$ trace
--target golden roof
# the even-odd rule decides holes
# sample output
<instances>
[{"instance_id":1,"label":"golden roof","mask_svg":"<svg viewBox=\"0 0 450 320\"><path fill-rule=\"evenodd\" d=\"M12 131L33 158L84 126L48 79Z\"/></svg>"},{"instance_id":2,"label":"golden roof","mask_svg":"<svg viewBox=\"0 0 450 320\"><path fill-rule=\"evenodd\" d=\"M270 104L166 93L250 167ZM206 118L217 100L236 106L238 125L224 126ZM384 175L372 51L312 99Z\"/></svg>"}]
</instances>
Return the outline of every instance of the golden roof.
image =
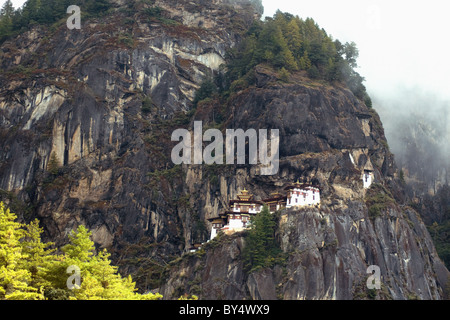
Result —
<instances>
[{"instance_id":1,"label":"golden roof","mask_svg":"<svg viewBox=\"0 0 450 320\"><path fill-rule=\"evenodd\" d=\"M244 188L238 196L237 196L239 200L245 200L247 201L253 198L253 195L248 192L250 191L248 191Z\"/></svg>"}]
</instances>

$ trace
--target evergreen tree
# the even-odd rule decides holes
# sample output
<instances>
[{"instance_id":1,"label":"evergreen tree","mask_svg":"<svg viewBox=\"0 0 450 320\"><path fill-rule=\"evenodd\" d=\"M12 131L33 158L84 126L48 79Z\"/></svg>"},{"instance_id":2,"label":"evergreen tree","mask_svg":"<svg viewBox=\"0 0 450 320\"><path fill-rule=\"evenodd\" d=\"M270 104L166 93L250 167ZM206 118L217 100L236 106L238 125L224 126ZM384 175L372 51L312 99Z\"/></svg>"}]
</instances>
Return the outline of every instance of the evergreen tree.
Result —
<instances>
[{"instance_id":1,"label":"evergreen tree","mask_svg":"<svg viewBox=\"0 0 450 320\"><path fill-rule=\"evenodd\" d=\"M23 300L28 300L43 299L43 294L29 285L32 279L31 273L27 270L21 267L21 261L29 257L22 252L22 248L20 241L24 235L24 230L21 229L22 225L14 220L18 217L13 213L11 213L9 209L5 209L4 204L0 201L0 299Z\"/></svg>"},{"instance_id":2,"label":"evergreen tree","mask_svg":"<svg viewBox=\"0 0 450 320\"><path fill-rule=\"evenodd\" d=\"M320 74L318 69L314 64L306 71L308 72L308 76L312 79L316 79L320 78Z\"/></svg>"},{"instance_id":3,"label":"evergreen tree","mask_svg":"<svg viewBox=\"0 0 450 320\"><path fill-rule=\"evenodd\" d=\"M14 12L14 8L12 3L11 0L7 0L4 4L2 8L0 10L0 17L7 17L11 18L12 17Z\"/></svg>"},{"instance_id":4,"label":"evergreen tree","mask_svg":"<svg viewBox=\"0 0 450 320\"><path fill-rule=\"evenodd\" d=\"M359 52L354 42L350 42L352 43L345 43L343 49L345 56L345 58L351 68L356 68L357 66L356 59L358 58L359 54Z\"/></svg>"},{"instance_id":5,"label":"evergreen tree","mask_svg":"<svg viewBox=\"0 0 450 320\"><path fill-rule=\"evenodd\" d=\"M280 76L281 81L286 82L290 81L289 80L289 72L283 67L282 67L279 73L279 78Z\"/></svg>"},{"instance_id":6,"label":"evergreen tree","mask_svg":"<svg viewBox=\"0 0 450 320\"><path fill-rule=\"evenodd\" d=\"M245 268L249 273L261 267L270 267L281 252L275 240L275 228L276 226L274 217L270 212L267 206L264 206L260 213L253 217L251 221L251 227L246 238L246 243L243 254Z\"/></svg>"},{"instance_id":7,"label":"evergreen tree","mask_svg":"<svg viewBox=\"0 0 450 320\"><path fill-rule=\"evenodd\" d=\"M11 35L13 30L13 26L14 8L11 1L7 0L4 4L2 8L0 10L0 43L10 36Z\"/></svg>"},{"instance_id":8,"label":"evergreen tree","mask_svg":"<svg viewBox=\"0 0 450 320\"><path fill-rule=\"evenodd\" d=\"M86 227L80 225L76 232L72 232L69 236L70 243L62 248L65 254L65 258L62 264L66 268L71 265L79 266L81 273L81 287L78 289L73 289L71 299L88 300L108 300L112 299L131 300L155 300L162 297L158 294L150 294L143 295L136 293L135 285L130 276L123 278L117 272L117 267L111 265L109 258L110 254L104 250L95 255L95 249L94 242L90 239L91 233Z\"/></svg>"},{"instance_id":9,"label":"evergreen tree","mask_svg":"<svg viewBox=\"0 0 450 320\"><path fill-rule=\"evenodd\" d=\"M338 71L338 70L332 58L331 57L328 59L328 63L326 67L326 80L331 81L338 80L338 75L337 77Z\"/></svg>"},{"instance_id":10,"label":"evergreen tree","mask_svg":"<svg viewBox=\"0 0 450 320\"><path fill-rule=\"evenodd\" d=\"M302 44L301 38L300 29L295 19L292 19L287 25L287 30L285 34L286 41L288 45L289 50L290 50L296 59L300 59L300 51Z\"/></svg>"},{"instance_id":11,"label":"evergreen tree","mask_svg":"<svg viewBox=\"0 0 450 320\"><path fill-rule=\"evenodd\" d=\"M306 50L305 50L302 57L300 58L299 62L299 66L301 70L307 70L311 68L311 62L308 55L308 51Z\"/></svg>"},{"instance_id":12,"label":"evergreen tree","mask_svg":"<svg viewBox=\"0 0 450 320\"><path fill-rule=\"evenodd\" d=\"M49 279L49 272L58 261L58 256L52 254L57 250L48 248L55 243L43 243L41 240L41 236L43 229L39 227L39 221L36 219L26 226L24 234L23 241L21 242L22 252L27 258L21 260L19 265L24 269L28 270L31 274L31 278L30 285L41 290L45 288L51 287L51 283Z\"/></svg>"},{"instance_id":13,"label":"evergreen tree","mask_svg":"<svg viewBox=\"0 0 450 320\"><path fill-rule=\"evenodd\" d=\"M206 78L201 84L195 95L193 102L194 106L197 106L198 102L199 102L207 98L212 96L217 90L217 88L213 81L209 78Z\"/></svg>"},{"instance_id":14,"label":"evergreen tree","mask_svg":"<svg viewBox=\"0 0 450 320\"><path fill-rule=\"evenodd\" d=\"M296 70L298 67L292 53L289 48L281 30L281 27L272 21L266 24L266 26L261 33L261 42L264 49L264 57L267 62L271 63L275 66L280 68L284 66L289 70Z\"/></svg>"},{"instance_id":15,"label":"evergreen tree","mask_svg":"<svg viewBox=\"0 0 450 320\"><path fill-rule=\"evenodd\" d=\"M47 166L47 170L50 174L55 176L58 174L59 168L59 160L55 152L52 152L52 153L48 162Z\"/></svg>"}]
</instances>

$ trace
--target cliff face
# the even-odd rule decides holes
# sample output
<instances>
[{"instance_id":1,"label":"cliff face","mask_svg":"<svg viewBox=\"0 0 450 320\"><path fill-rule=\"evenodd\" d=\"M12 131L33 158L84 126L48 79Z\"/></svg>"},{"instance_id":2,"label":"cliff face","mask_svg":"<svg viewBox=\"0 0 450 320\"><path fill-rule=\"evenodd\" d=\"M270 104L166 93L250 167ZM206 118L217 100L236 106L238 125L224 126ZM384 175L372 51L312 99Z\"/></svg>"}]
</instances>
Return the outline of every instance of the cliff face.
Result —
<instances>
[{"instance_id":1,"label":"cliff face","mask_svg":"<svg viewBox=\"0 0 450 320\"><path fill-rule=\"evenodd\" d=\"M384 299L439 299L443 297L441 287L448 277L448 272L436 254L431 240L426 229L418 217L417 213L410 209L392 208L383 216L372 220L361 202L349 202L345 208L332 210L328 208L283 212L280 217L278 238L282 249L288 256L284 263L246 274L243 267L241 254L245 243L245 236L241 234L215 239L199 251L185 255L182 259L168 268L167 282L161 288L166 298L177 297L186 292L208 299L367 299L371 298ZM367 269L370 264L380 266L381 276L381 288L373 297L365 285L368 277Z\"/></svg>"},{"instance_id":2,"label":"cliff face","mask_svg":"<svg viewBox=\"0 0 450 320\"><path fill-rule=\"evenodd\" d=\"M145 15L148 5L138 2L128 5L119 3L116 13L100 18L83 21L81 30L67 30L65 23L51 28L37 27L1 45L0 138L0 194L24 219L39 218L48 238L59 245L67 241L67 233L81 223L92 229L95 243L110 250L122 273L131 273L143 290L158 287L167 299L190 291L206 299L278 298L289 299L347 299L365 297L366 266L379 265L382 277L380 297L440 299L449 273L438 258L426 229L413 210L398 204L402 199L392 154L388 150L381 123L376 113L361 102L346 88L308 79L303 73L295 73L286 84L269 68L260 65L255 72L256 85L233 94L225 105L218 107L217 101L206 102L190 113L195 92L206 75L219 71L227 50L239 42L241 33L261 14L261 7L243 1L154 1L163 11L157 16ZM241 189L247 188L260 200L297 179L319 184L322 192L322 209L282 212L278 220L277 239L288 258L285 264L247 274L243 271L241 254L246 238L239 234L209 243L203 251L176 259L194 243L207 241L211 227L206 219L217 215ZM180 127L192 129L193 120L203 120L204 127L211 125L217 112L223 115L222 128L280 129L280 168L275 176L261 176L258 166L242 165L205 166L195 165L172 166L170 156L172 131ZM377 194L369 194L363 189L361 175L364 168L373 168L376 181L392 200L376 203L380 211L369 211Z\"/></svg>"},{"instance_id":3,"label":"cliff face","mask_svg":"<svg viewBox=\"0 0 450 320\"><path fill-rule=\"evenodd\" d=\"M217 215L216 208L235 197L240 188L246 187L260 199L267 198L271 192L280 191L297 178L318 184L321 188L321 209L283 210L278 217L277 238L282 250L288 257L284 263L248 274L243 269L242 255L245 244L245 233L213 240L195 253L186 254L181 260L169 266L161 291L165 297L177 297L185 291L207 299L365 299L372 297L366 286L368 265L380 266L382 287L375 295L380 299L439 299L443 297L442 289L448 280L448 271L437 255L427 230L416 211L401 204L403 195L399 186L392 155L388 150L381 123L376 113L366 107L346 89L315 82L296 74L286 83L276 82L276 75L261 66L256 71L256 86L237 93L230 103L231 114L226 125L241 128L280 128L280 170L275 176L261 176L256 166L237 168L230 175L220 174L219 206L214 201L202 205L207 218ZM364 190L361 175L364 168L374 169L375 182L371 190ZM188 193L195 193L200 187L200 199L211 190L209 183L190 189ZM208 195L205 200L218 198Z\"/></svg>"},{"instance_id":4,"label":"cliff face","mask_svg":"<svg viewBox=\"0 0 450 320\"><path fill-rule=\"evenodd\" d=\"M149 140L162 129L154 123L172 117L175 112L188 110L196 90L204 77L217 70L224 61L226 49L234 46L239 39L239 32L248 27L258 11L244 1L231 5L229 1L206 1L199 3L156 1L155 5L166 10L154 17L143 14L147 6L140 2L119 8L115 14L82 22L82 30L69 30L61 23L51 28L37 27L15 39L4 43L1 49L1 80L0 116L2 147L0 158L0 188L17 194L18 198L34 205L32 213L41 218L50 238L59 239L77 224L83 222L93 228L96 241L103 246L111 246L120 227L126 238L139 240L147 231L153 240L159 241L179 238L179 228L176 212L171 213L161 196L145 188L149 180L146 174L166 165L168 161L156 154L156 150L170 140L170 130L162 143L156 146ZM62 169L58 177L47 177L45 172L52 154ZM145 97L151 97L150 113L141 112L142 102Z\"/></svg>"}]
</instances>

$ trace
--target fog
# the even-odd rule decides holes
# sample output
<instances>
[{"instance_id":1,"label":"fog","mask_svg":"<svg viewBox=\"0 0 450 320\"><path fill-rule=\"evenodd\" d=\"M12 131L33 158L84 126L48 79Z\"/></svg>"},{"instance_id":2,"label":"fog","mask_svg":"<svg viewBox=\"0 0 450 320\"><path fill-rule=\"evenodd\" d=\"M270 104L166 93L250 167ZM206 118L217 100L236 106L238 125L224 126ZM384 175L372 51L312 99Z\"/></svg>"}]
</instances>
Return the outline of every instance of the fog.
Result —
<instances>
[{"instance_id":1,"label":"fog","mask_svg":"<svg viewBox=\"0 0 450 320\"><path fill-rule=\"evenodd\" d=\"M432 187L448 181L450 150L449 144L450 138L450 60L448 54L450 46L447 40L450 27L450 21L447 17L448 4L444 1L432 0L425 2L397 0L393 1L330 0L304 1L274 0L263 0L266 16L273 16L277 9L305 18L310 16L335 39L345 42L354 41L359 49L358 72L366 79L364 83L376 109L380 115L391 150L395 155L397 164L412 178L416 178L426 182Z\"/></svg>"}]
</instances>

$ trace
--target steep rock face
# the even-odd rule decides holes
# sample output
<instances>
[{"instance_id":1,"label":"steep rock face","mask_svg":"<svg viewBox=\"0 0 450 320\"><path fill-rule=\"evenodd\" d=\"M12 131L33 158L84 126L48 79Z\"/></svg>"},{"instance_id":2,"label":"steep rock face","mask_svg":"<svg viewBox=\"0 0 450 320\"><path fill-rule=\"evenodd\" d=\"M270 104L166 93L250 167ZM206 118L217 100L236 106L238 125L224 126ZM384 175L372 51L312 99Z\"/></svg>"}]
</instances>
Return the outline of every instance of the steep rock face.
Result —
<instances>
[{"instance_id":1,"label":"steep rock face","mask_svg":"<svg viewBox=\"0 0 450 320\"><path fill-rule=\"evenodd\" d=\"M233 47L239 39L239 32L248 27L261 10L247 1L205 1L198 3L179 1L156 1L155 5L163 9L158 17L147 16L143 13L148 6L140 2L123 4L114 14L102 18L82 21L82 30L69 30L62 23L53 30L39 26L2 45L0 65L4 71L1 76L0 115L2 146L0 158L0 189L14 193L22 201L33 204L32 214L41 219L50 239L63 242L68 231L81 222L89 225L100 245L110 247L115 239L122 237L135 242L146 234L154 241L171 240L176 243L180 234L176 214L164 198L171 192L169 184L157 193L144 187L150 182L146 174L167 165L154 148L145 148L152 143L144 139L159 131L154 122L172 118L174 113L188 110L196 90L203 79L217 70L224 61L227 48ZM58 177L48 177L46 171L52 154L61 168ZM148 114L141 111L143 97L150 97L151 109ZM170 141L170 131L163 142Z\"/></svg>"},{"instance_id":2,"label":"steep rock face","mask_svg":"<svg viewBox=\"0 0 450 320\"><path fill-rule=\"evenodd\" d=\"M207 299L367 299L369 294L366 285L368 266L373 265L380 267L381 275L381 289L375 294L378 299L439 299L443 297L442 288L447 280L448 272L438 257L426 229L412 209L393 208L383 216L370 220L364 205L359 202L350 202L346 208L331 210L327 207L319 209L289 210L281 213L278 236L283 252L287 253L288 257L285 263L246 274L243 269L240 255L245 244L244 235L239 234L214 240L198 252L185 255L180 262L169 268L168 280L160 290L166 298L175 298L186 291Z\"/></svg>"},{"instance_id":3,"label":"steep rock face","mask_svg":"<svg viewBox=\"0 0 450 320\"><path fill-rule=\"evenodd\" d=\"M227 50L239 41L240 35L262 11L249 1L158 1L154 3L164 10L159 18L145 16L146 5L136 1L136 14L124 14L131 8L125 3L113 15L84 22L81 30L66 30L65 25L49 30L39 26L2 45L0 65L2 69L0 100L0 196L18 209L22 219L40 218L47 238L61 245L67 241L67 233L81 223L92 229L95 243L112 251L114 262L120 265L122 273L131 273L142 290L161 286L161 278L167 283L159 288L167 299L189 291L210 299L334 298L345 299L356 298L368 264L378 264L382 270L384 294L396 298L407 298L411 295L427 299L442 297L442 287L448 272L441 264L425 230L413 211L394 206L370 221L361 176L364 167L374 169L376 182L390 188L397 201L401 200L402 192L397 183L393 158L387 147L381 123L376 113L353 96L346 88L311 80L301 73L294 74L288 83L281 83L273 70L260 65L255 71L256 85L233 94L221 108L226 109L221 129L229 128L280 129L280 169L274 176L261 175L258 166L242 165L205 166L193 165L172 166L170 155L172 130L181 127L192 129L192 120L204 120L204 128L212 123L217 101L201 104L192 116L190 110L195 91L205 76L218 71ZM165 268L167 262L187 251L193 243L207 241L211 227L206 219L217 215L245 187L260 200L297 179L319 184L322 192L322 210L302 212L288 212L280 218L277 239L289 258L285 265L259 271L249 275L244 272L240 254L246 242L242 235L232 236L206 250L203 256L187 256ZM59 166L55 175L48 169L53 154ZM147 111L142 108L144 98L150 98ZM167 277L153 279L159 271Z\"/></svg>"},{"instance_id":4,"label":"steep rock face","mask_svg":"<svg viewBox=\"0 0 450 320\"><path fill-rule=\"evenodd\" d=\"M403 195L399 184L392 154L388 150L381 123L376 113L369 109L346 89L315 82L296 74L290 83L280 83L274 74L260 66L256 71L263 82L256 81L255 86L237 93L229 102L230 114L225 127L249 129L276 128L280 130L280 168L278 173L272 176L259 175L258 166L237 166L217 172L219 179L216 190L211 182L199 183L208 172L206 168L192 166L188 171L188 194L195 193L194 211L204 213L206 218L214 217L244 187L260 199L268 197L272 191L283 192L283 188L297 178L319 184L321 188L321 209L312 209L282 212L279 221L277 236L281 249L288 257L285 264L247 274L243 269L240 255L245 244L245 234L239 234L206 244L199 252L187 254L182 260L168 268L166 281L160 289L166 298L176 298L183 292L196 294L205 299L365 299L374 295L366 289L367 269L371 264L380 267L382 287L375 295L380 299L442 299L449 274L436 252L426 228L416 212L408 207L400 205ZM376 186L387 186L392 192L378 204L383 208L374 214L371 199L380 197L381 193L363 189L362 174L364 169L374 170Z\"/></svg>"}]
</instances>

